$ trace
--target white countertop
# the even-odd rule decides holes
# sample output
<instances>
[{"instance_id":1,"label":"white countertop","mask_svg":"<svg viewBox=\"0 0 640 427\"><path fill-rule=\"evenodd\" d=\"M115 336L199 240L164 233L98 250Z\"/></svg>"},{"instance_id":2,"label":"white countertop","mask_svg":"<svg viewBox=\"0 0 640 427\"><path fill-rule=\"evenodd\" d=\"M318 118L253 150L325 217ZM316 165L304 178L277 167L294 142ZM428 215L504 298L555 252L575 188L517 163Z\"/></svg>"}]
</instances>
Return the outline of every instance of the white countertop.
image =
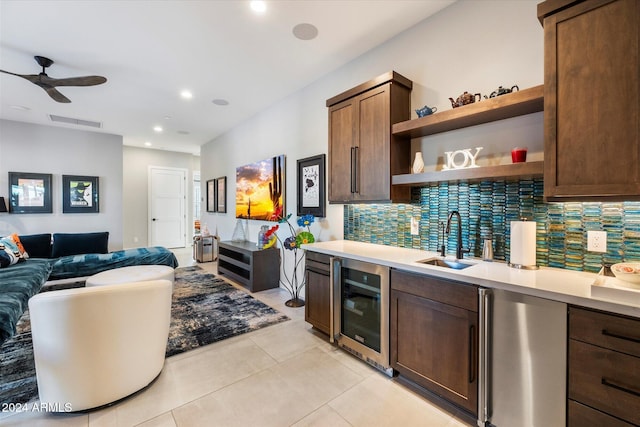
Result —
<instances>
[{"instance_id":1,"label":"white countertop","mask_svg":"<svg viewBox=\"0 0 640 427\"><path fill-rule=\"evenodd\" d=\"M608 298L592 295L591 286L599 276L594 273L580 272L556 268L542 267L536 270L525 270L512 268L503 262L487 262L472 258L465 258L465 262L473 263L473 266L461 270L457 270L422 264L417 261L440 256L437 252L419 250L343 240L338 241L320 242L301 246L303 249L333 256L349 258L413 272L451 279L486 287L506 290L563 302L636 317L640 318L640 301L635 294L638 290L628 290L634 293L633 298L625 299L625 291L621 292L622 297ZM618 281L614 278L607 278L607 281ZM447 259L455 259L451 255Z\"/></svg>"}]
</instances>

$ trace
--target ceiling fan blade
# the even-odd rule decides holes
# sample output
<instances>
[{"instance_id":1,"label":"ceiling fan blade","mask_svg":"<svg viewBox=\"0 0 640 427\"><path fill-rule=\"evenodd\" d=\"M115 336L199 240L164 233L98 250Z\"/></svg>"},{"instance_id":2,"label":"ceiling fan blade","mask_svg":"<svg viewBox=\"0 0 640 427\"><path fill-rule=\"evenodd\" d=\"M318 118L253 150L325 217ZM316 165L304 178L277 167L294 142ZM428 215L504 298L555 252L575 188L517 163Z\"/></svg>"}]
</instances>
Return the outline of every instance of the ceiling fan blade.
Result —
<instances>
[{"instance_id":1,"label":"ceiling fan blade","mask_svg":"<svg viewBox=\"0 0 640 427\"><path fill-rule=\"evenodd\" d=\"M53 87L46 87L40 86L48 93L51 98L58 102L63 103L71 103L71 101L57 90Z\"/></svg>"},{"instance_id":2,"label":"ceiling fan blade","mask_svg":"<svg viewBox=\"0 0 640 427\"><path fill-rule=\"evenodd\" d=\"M25 79L33 83L35 83L39 80L40 76L39 74L31 75L25 75L14 73L8 71L2 70L0 70L0 72L20 77Z\"/></svg>"},{"instance_id":3,"label":"ceiling fan blade","mask_svg":"<svg viewBox=\"0 0 640 427\"><path fill-rule=\"evenodd\" d=\"M41 75L41 82L51 86L92 86L102 84L108 80L104 77L100 76L88 76L65 78L58 79L49 77L45 75Z\"/></svg>"}]
</instances>

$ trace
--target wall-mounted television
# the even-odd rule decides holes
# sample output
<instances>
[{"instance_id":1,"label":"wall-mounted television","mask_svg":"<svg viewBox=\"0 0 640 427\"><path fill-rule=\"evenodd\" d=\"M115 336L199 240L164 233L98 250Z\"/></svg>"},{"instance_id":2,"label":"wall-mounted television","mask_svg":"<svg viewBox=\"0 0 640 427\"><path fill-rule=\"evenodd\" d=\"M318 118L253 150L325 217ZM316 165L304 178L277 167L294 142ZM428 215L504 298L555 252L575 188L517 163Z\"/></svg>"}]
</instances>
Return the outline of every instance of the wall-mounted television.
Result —
<instances>
[{"instance_id":1,"label":"wall-mounted television","mask_svg":"<svg viewBox=\"0 0 640 427\"><path fill-rule=\"evenodd\" d=\"M272 221L278 221L274 216L278 210L282 215L286 214L285 205L285 189L286 185L285 174L285 156L281 155L236 168L236 218Z\"/></svg>"}]
</instances>

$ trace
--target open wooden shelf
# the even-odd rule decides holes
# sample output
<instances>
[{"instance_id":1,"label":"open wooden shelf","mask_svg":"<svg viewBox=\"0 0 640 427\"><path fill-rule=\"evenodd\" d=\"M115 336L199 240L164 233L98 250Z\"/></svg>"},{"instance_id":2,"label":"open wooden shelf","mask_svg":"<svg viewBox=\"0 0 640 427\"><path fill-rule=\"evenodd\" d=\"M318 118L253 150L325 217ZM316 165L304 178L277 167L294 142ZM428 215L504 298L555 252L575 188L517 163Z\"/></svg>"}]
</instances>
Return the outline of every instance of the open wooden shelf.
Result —
<instances>
[{"instance_id":1,"label":"open wooden shelf","mask_svg":"<svg viewBox=\"0 0 640 427\"><path fill-rule=\"evenodd\" d=\"M543 84L534 87L487 99L450 110L439 112L420 118L397 123L392 126L393 135L401 137L416 138L499 120L542 111L544 110Z\"/></svg>"},{"instance_id":2,"label":"open wooden shelf","mask_svg":"<svg viewBox=\"0 0 640 427\"><path fill-rule=\"evenodd\" d=\"M543 161L536 161L534 162L529 162L471 168L446 170L416 174L405 174L392 176L392 184L402 186L420 186L436 182L469 181L496 180L514 178L523 179L543 177Z\"/></svg>"}]
</instances>

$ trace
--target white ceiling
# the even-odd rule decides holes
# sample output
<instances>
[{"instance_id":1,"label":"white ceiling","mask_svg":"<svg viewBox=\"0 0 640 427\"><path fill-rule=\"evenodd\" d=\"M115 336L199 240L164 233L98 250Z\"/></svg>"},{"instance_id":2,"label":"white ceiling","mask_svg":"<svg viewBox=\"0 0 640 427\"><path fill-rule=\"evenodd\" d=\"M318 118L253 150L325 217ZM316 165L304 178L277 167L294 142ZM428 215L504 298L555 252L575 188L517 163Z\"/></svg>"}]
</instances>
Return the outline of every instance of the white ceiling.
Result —
<instances>
[{"instance_id":1,"label":"white ceiling","mask_svg":"<svg viewBox=\"0 0 640 427\"><path fill-rule=\"evenodd\" d=\"M58 1L0 0L0 69L20 74L36 74L41 71L32 56L45 56L56 61L46 72L52 78L101 75L109 79L104 85L89 87L59 87L59 91L72 100L70 104L56 103L40 88L21 78L0 73L0 118L86 130L95 130L83 126L52 124L50 114L103 123L100 132L123 135L125 145L141 146L150 141L153 148L199 154L200 146L272 104L318 79L447 6L456 0L267 0L267 12L261 15L254 14L245 0L191 1L118 0ZM299 23L312 23L320 32L315 39L306 41L295 38L291 30ZM181 99L180 92L187 89L194 93L191 100ZM227 99L229 106L214 105L213 99ZM156 124L165 128L161 134L153 131Z\"/></svg>"}]
</instances>

